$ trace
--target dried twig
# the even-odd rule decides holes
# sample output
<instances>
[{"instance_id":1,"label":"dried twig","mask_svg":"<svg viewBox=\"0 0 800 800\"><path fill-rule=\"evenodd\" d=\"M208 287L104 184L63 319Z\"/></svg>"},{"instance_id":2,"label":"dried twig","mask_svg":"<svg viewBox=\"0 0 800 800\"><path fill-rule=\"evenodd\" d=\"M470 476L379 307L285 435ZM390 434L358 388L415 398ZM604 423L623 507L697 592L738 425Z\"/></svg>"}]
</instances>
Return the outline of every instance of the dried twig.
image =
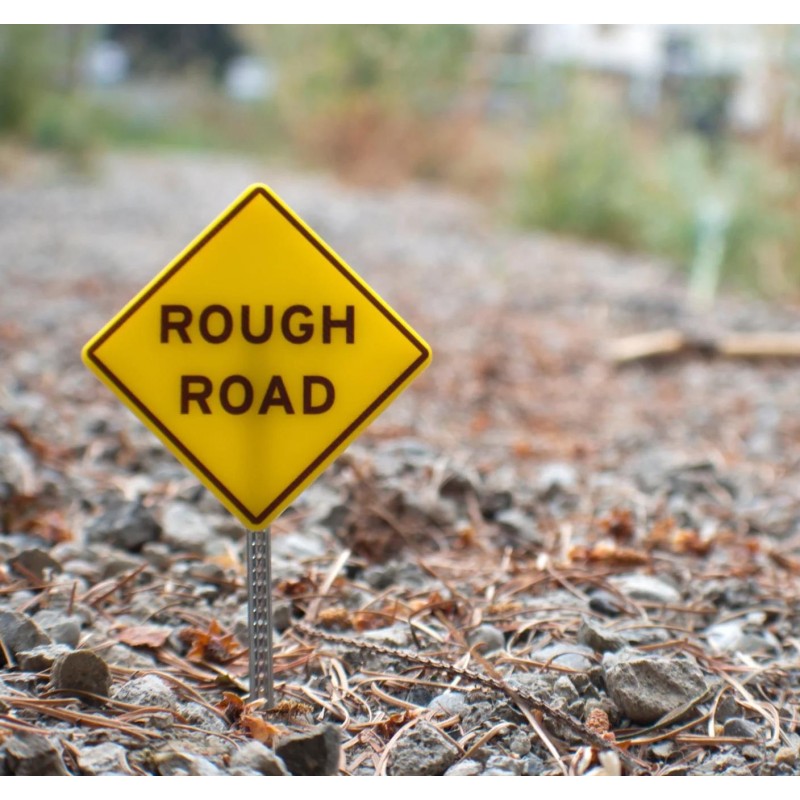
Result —
<instances>
[{"instance_id":1,"label":"dried twig","mask_svg":"<svg viewBox=\"0 0 800 800\"><path fill-rule=\"evenodd\" d=\"M632 756L617 744L602 737L563 711L556 709L526 690L512 687L505 681L499 678L489 676L468 668L457 667L446 662L408 651L388 647L322 631L299 621L295 626L301 633L318 639L404 660L461 677L507 696L523 710L527 706L564 725L572 731L583 741L601 750L613 750L618 753L621 760L632 772L650 772L650 766Z\"/></svg>"}]
</instances>

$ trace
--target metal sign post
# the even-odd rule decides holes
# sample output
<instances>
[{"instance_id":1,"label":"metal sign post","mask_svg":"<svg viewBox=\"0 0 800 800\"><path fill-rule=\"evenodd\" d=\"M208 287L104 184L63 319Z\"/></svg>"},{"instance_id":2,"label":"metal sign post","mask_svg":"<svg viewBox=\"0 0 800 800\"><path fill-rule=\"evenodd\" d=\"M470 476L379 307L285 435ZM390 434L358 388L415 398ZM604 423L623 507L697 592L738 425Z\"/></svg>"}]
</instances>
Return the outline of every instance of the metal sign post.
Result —
<instances>
[{"instance_id":1,"label":"metal sign post","mask_svg":"<svg viewBox=\"0 0 800 800\"><path fill-rule=\"evenodd\" d=\"M248 530L246 552L247 566L250 701L265 699L268 708L274 707L274 690L272 644L272 631L273 625L271 579L271 542L269 528L262 531Z\"/></svg>"}]
</instances>

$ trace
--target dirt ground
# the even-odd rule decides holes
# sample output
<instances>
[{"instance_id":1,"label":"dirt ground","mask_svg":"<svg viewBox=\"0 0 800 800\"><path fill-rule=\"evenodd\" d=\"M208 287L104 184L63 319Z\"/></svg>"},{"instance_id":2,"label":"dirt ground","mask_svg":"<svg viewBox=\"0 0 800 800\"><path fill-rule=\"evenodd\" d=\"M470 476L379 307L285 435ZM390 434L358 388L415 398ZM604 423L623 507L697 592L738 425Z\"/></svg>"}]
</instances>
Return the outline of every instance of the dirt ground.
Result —
<instances>
[{"instance_id":1,"label":"dirt ground","mask_svg":"<svg viewBox=\"0 0 800 800\"><path fill-rule=\"evenodd\" d=\"M426 186L387 191L352 189L327 179L216 156L113 155L100 161L91 175L69 175L49 161L27 158L3 165L0 188L0 665L0 774L342 774L347 775L798 774L798 688L800 673L800 534L798 364L785 359L736 359L700 353L619 367L608 356L617 338L669 327L706 339L732 332L800 331L800 308L729 295L703 313L689 309L681 277L646 259L541 235L509 232L472 201ZM276 706L248 700L244 531L81 363L82 344L236 196L254 180L268 183L433 345L434 362L424 374L273 526Z\"/></svg>"}]
</instances>

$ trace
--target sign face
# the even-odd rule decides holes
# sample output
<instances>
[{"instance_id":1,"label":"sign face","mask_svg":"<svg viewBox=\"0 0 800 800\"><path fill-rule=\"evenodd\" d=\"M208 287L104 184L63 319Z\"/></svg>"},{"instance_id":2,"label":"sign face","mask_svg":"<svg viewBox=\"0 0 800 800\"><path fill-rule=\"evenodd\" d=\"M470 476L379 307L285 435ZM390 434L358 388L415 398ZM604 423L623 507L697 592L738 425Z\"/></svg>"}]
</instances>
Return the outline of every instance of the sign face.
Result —
<instances>
[{"instance_id":1,"label":"sign face","mask_svg":"<svg viewBox=\"0 0 800 800\"><path fill-rule=\"evenodd\" d=\"M355 439L429 363L432 354L428 345L301 220L269 188L258 183L250 187L89 341L83 351L84 362L247 528L265 527Z\"/></svg>"}]
</instances>

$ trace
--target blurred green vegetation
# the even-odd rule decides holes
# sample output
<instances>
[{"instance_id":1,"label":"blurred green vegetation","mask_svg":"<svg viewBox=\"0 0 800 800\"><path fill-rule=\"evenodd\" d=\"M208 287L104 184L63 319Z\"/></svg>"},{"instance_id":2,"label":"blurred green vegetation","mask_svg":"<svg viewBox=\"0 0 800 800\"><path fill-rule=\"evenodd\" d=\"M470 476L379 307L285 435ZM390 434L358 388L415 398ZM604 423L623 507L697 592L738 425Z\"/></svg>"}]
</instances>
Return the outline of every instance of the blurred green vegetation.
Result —
<instances>
[{"instance_id":1,"label":"blurred green vegetation","mask_svg":"<svg viewBox=\"0 0 800 800\"><path fill-rule=\"evenodd\" d=\"M540 65L517 54L508 59L473 26L396 25L328 26L127 26L0 26L0 138L65 154L72 164L89 165L95 153L109 147L160 147L243 152L330 170L346 180L379 186L410 179L439 180L472 192L525 227L552 231L661 256L692 272L707 270L712 291L718 269L724 279L776 294L800 286L800 172L770 149L728 136L722 123L729 79L714 77L675 84L670 112L642 120L631 113L622 95L601 91L575 69ZM83 57L92 43L111 36L124 44L131 60L129 78L113 85L90 85L82 71ZM224 82L228 64L245 54L264 66L273 84L261 99L246 101L232 97Z\"/></svg>"},{"instance_id":2,"label":"blurred green vegetation","mask_svg":"<svg viewBox=\"0 0 800 800\"><path fill-rule=\"evenodd\" d=\"M92 32L85 26L0 25L0 134L40 147L57 149L76 162L85 159L95 144L94 135L85 101L80 88L79 61L85 42Z\"/></svg>"},{"instance_id":3,"label":"blurred green vegetation","mask_svg":"<svg viewBox=\"0 0 800 800\"><path fill-rule=\"evenodd\" d=\"M753 289L782 292L787 285L800 283L800 238L795 220L800 188L800 174L768 159L754 148L734 141L718 142L689 131L644 131L612 104L591 103L579 98L562 112L549 118L528 140L519 172L513 179L512 215L523 226L563 233L664 257L687 269L693 266L705 238L717 235L722 243L722 279Z\"/></svg>"}]
</instances>

